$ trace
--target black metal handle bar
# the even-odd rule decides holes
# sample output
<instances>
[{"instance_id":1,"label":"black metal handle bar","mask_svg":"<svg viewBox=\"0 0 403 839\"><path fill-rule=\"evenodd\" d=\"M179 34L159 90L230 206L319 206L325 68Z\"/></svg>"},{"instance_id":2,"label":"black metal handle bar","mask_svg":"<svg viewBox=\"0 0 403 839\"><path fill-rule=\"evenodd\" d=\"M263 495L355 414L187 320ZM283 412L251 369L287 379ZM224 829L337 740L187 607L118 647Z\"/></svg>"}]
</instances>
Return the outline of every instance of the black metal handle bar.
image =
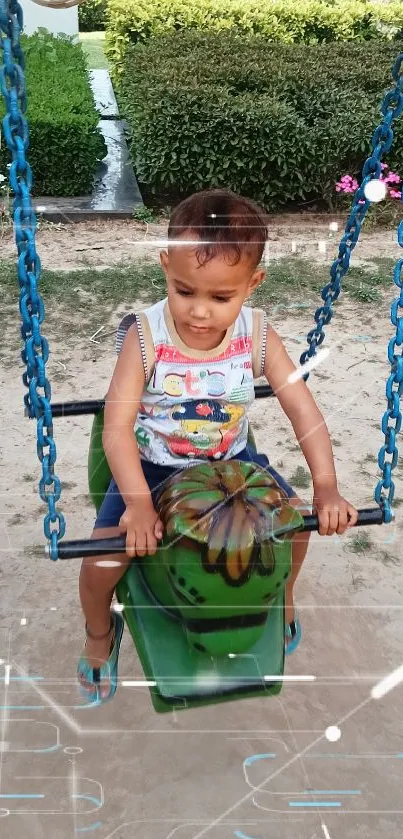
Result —
<instances>
[{"instance_id":1,"label":"black metal handle bar","mask_svg":"<svg viewBox=\"0 0 403 839\"><path fill-rule=\"evenodd\" d=\"M90 400L66 402L51 404L52 416L57 417L80 415L87 415L96 414L103 410L105 403L105 399L99 400ZM265 398L273 396L272 388L268 385L255 385L255 398Z\"/></svg>"},{"instance_id":2,"label":"black metal handle bar","mask_svg":"<svg viewBox=\"0 0 403 839\"><path fill-rule=\"evenodd\" d=\"M58 547L58 559L70 559L89 556L103 556L116 553L126 553L126 536L121 536L104 539L64 541L59 542ZM382 508L378 507L359 510L358 520L356 526L380 525L384 522ZM300 531L317 531L319 527L318 515L308 515L304 517L304 524ZM285 530L282 532L276 531L276 540L286 535L289 536L295 531ZM46 546L46 554L49 555L49 548Z\"/></svg>"}]
</instances>

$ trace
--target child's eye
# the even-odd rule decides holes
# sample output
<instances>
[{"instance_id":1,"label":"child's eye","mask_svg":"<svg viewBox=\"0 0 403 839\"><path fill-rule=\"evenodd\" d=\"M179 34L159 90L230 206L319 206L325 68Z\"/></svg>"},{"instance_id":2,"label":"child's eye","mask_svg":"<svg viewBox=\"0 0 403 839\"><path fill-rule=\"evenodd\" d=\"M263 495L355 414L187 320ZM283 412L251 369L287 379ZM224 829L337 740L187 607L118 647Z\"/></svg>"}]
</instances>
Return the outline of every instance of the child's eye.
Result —
<instances>
[{"instance_id":1,"label":"child's eye","mask_svg":"<svg viewBox=\"0 0 403 839\"><path fill-rule=\"evenodd\" d=\"M215 295L214 298L217 302L228 302L229 300L229 298L227 297L219 296Z\"/></svg>"},{"instance_id":2,"label":"child's eye","mask_svg":"<svg viewBox=\"0 0 403 839\"><path fill-rule=\"evenodd\" d=\"M193 292L181 289L179 289L177 287L176 291L179 295L184 296L186 297L191 295L192 293Z\"/></svg>"}]
</instances>

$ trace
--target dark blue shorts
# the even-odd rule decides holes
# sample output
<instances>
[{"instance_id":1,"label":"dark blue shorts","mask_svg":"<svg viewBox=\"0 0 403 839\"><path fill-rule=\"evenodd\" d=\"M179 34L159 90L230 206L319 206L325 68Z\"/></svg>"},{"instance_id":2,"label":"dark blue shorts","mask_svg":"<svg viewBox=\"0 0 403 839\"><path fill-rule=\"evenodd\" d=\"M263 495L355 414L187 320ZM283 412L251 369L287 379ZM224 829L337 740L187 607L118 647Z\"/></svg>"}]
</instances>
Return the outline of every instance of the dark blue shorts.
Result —
<instances>
[{"instance_id":1,"label":"dark blue shorts","mask_svg":"<svg viewBox=\"0 0 403 839\"><path fill-rule=\"evenodd\" d=\"M94 528L104 528L117 526L126 508L115 480L112 478L95 522ZM288 497L296 497L296 492L277 472L270 464L266 455L257 453L248 445L244 450L237 454L235 459L247 462L255 463L268 471L284 491ZM145 478L154 500L162 483L174 474L180 470L170 467L156 464L142 460L142 466Z\"/></svg>"}]
</instances>

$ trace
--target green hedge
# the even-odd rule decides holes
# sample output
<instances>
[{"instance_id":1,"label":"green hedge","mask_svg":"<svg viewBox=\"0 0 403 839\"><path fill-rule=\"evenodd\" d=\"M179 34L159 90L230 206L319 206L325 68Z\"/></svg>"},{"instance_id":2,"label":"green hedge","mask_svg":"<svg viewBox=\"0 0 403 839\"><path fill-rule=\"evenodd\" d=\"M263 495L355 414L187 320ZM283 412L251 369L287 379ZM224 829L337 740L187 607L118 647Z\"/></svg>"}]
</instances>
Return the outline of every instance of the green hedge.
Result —
<instances>
[{"instance_id":1,"label":"green hedge","mask_svg":"<svg viewBox=\"0 0 403 839\"><path fill-rule=\"evenodd\" d=\"M80 31L101 31L105 30L107 9L107 0L85 0L85 2L81 3L78 9L79 21L79 27Z\"/></svg>"},{"instance_id":2,"label":"green hedge","mask_svg":"<svg viewBox=\"0 0 403 839\"><path fill-rule=\"evenodd\" d=\"M338 41L364 41L379 38L391 39L398 36L403 26L403 4L398 0L392 0L387 4L373 0L303 0L220 0L108 0L107 46L108 56L116 74L121 70L125 51L129 44L145 40L150 37L186 29L213 31L234 29L241 35L260 35L269 41L308 44Z\"/></svg>"},{"instance_id":3,"label":"green hedge","mask_svg":"<svg viewBox=\"0 0 403 839\"><path fill-rule=\"evenodd\" d=\"M270 44L258 37L243 39L231 33L183 33L149 40L130 48L119 87L120 108L131 126L131 150L138 179L154 192L174 191L184 195L196 189L225 185L260 201L272 211L290 202L331 197L335 182L344 172L358 172L369 149L369 141L379 120L379 104L384 91L390 87L390 69L398 51L396 44L381 43L306 46ZM395 167L401 162L402 128L398 126L390 161Z\"/></svg>"},{"instance_id":4,"label":"green hedge","mask_svg":"<svg viewBox=\"0 0 403 839\"><path fill-rule=\"evenodd\" d=\"M23 47L26 54L26 72L28 103L27 115L30 131L30 144L27 155L34 174L34 191L36 195L68 196L85 195L91 192L94 176L98 161L106 155L106 148L98 128L98 118L89 84L84 55L80 46L72 44L69 40L41 34L23 39ZM10 160L9 153L3 138L0 150L0 171L4 172L6 165ZM0 95L0 120L4 115L4 100Z\"/></svg>"}]
</instances>

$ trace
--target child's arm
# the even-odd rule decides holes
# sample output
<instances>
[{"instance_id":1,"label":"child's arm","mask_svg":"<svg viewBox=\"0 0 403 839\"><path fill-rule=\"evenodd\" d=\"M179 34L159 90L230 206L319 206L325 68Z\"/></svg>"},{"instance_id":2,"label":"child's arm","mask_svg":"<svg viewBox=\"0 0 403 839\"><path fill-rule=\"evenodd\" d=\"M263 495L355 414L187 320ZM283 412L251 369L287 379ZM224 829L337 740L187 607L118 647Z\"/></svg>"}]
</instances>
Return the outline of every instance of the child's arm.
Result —
<instances>
[{"instance_id":1,"label":"child's arm","mask_svg":"<svg viewBox=\"0 0 403 839\"><path fill-rule=\"evenodd\" d=\"M302 377L294 383L289 383L288 378L296 369L288 355L281 340L275 331L269 327L267 333L265 364L265 375L292 425L312 475L314 490L314 505L318 513L321 535L330 535L335 532L342 533L349 526L356 524L358 514L354 507L339 494L330 438L325 421Z\"/></svg>"},{"instance_id":2,"label":"child's arm","mask_svg":"<svg viewBox=\"0 0 403 839\"><path fill-rule=\"evenodd\" d=\"M157 539L162 537L162 525L154 508L149 488L145 480L140 460L140 456L134 432L134 427L145 380L143 364L137 329L134 324L128 331L118 358L106 399L104 418L103 443L105 454L110 468L126 506L126 510L120 522L122 529L127 531L126 547L128 556L149 554L155 552L157 545Z\"/></svg>"}]
</instances>

